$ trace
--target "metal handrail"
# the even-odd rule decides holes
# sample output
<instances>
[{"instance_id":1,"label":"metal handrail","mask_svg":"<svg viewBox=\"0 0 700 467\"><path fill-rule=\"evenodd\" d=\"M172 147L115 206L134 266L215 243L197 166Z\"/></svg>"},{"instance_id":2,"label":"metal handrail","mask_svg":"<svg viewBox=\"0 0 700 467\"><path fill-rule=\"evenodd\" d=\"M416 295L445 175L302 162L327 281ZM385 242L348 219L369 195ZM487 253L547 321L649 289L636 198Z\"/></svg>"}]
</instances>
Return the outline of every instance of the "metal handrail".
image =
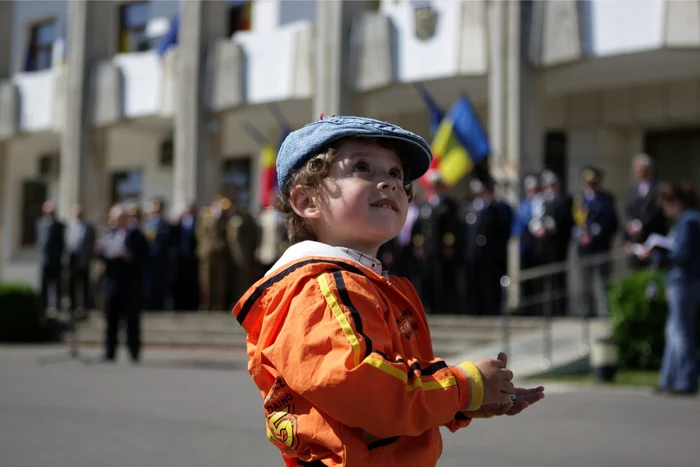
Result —
<instances>
[{"instance_id":1,"label":"metal handrail","mask_svg":"<svg viewBox=\"0 0 700 467\"><path fill-rule=\"evenodd\" d=\"M518 299L516 309L539 304L544 305L543 324L543 352L542 367L544 371L551 366L553 358L552 333L552 308L554 300L569 296L568 291L554 293L551 282L553 275L588 267L592 267L615 262L628 257L627 253L620 248L611 251L592 255L580 258L575 261L565 261L538 266L520 271L517 279L519 283L535 279L543 279L544 291L525 300ZM581 343L579 350L582 356L588 355L590 347L590 319L591 303L586 303L585 312L581 317L582 330ZM508 304L508 300L504 299L502 303L502 345L507 354L510 350L510 331L509 320L513 310ZM502 277L501 284L505 298L512 281L507 275Z\"/></svg>"},{"instance_id":2,"label":"metal handrail","mask_svg":"<svg viewBox=\"0 0 700 467\"><path fill-rule=\"evenodd\" d=\"M596 266L615 261L622 260L629 255L621 249L616 249L611 251L583 257L574 262L569 260L534 267L521 270L518 275L518 281L521 282L528 280L536 279L545 276L565 272L583 267Z\"/></svg>"}]
</instances>

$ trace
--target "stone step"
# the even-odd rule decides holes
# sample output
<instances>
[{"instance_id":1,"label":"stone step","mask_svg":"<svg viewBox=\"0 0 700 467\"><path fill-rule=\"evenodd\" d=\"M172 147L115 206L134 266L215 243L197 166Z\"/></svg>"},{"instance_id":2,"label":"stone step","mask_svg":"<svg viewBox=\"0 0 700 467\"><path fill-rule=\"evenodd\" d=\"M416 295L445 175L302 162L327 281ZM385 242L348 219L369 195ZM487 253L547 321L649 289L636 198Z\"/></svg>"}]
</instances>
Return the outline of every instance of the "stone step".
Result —
<instances>
[{"instance_id":1,"label":"stone step","mask_svg":"<svg viewBox=\"0 0 700 467\"><path fill-rule=\"evenodd\" d=\"M142 324L142 331L145 336L162 336L159 338L166 339L168 335L177 340L182 335L195 336L204 341L208 339L245 339L247 333L239 326L235 325L214 327L210 326L195 327L157 326L145 320ZM455 342L468 341L490 341L500 339L503 335L503 329L499 327L488 328L484 327L478 328L433 327L430 331L433 341ZM92 320L89 324L79 327L79 335L104 333L105 321ZM515 328L509 330L509 334L513 336L536 333L541 329L521 329Z\"/></svg>"},{"instance_id":2,"label":"stone step","mask_svg":"<svg viewBox=\"0 0 700 467\"><path fill-rule=\"evenodd\" d=\"M233 348L245 348L246 333L229 313L186 313L185 314L171 313L144 313L142 321L142 340L146 345L155 346ZM440 356L462 353L471 348L499 342L502 338L504 321L498 317L442 316L428 316L435 353ZM104 340L105 321L101 313L92 313L88 319L79 323L77 338L81 344L99 344ZM541 334L543 327L543 322L540 318L516 317L507 321L510 337Z\"/></svg>"},{"instance_id":3,"label":"stone step","mask_svg":"<svg viewBox=\"0 0 700 467\"><path fill-rule=\"evenodd\" d=\"M230 314L206 313L190 314L156 313L144 313L142 320L143 330L203 330L207 331L214 330L224 330L243 333L243 329ZM459 331L484 329L488 330L495 329L502 329L504 323L502 319L498 317L433 316L432 316L428 316L428 320L431 330L452 330ZM509 329L530 331L541 329L543 322L541 318L525 317L513 317L507 321ZM101 314L95 313L87 320L80 323L81 328L104 327L104 320Z\"/></svg>"},{"instance_id":4,"label":"stone step","mask_svg":"<svg viewBox=\"0 0 700 467\"><path fill-rule=\"evenodd\" d=\"M245 348L245 335L235 335L224 333L209 333L205 334L199 333L177 332L142 332L142 341L144 345L155 346L169 346L176 347L180 346L189 347L203 347ZM99 344L103 342L104 338L104 331L95 328L88 330L80 330L77 336L77 341L82 344ZM123 335L119 339L123 341L125 337Z\"/></svg>"},{"instance_id":5,"label":"stone step","mask_svg":"<svg viewBox=\"0 0 700 467\"><path fill-rule=\"evenodd\" d=\"M142 335L144 345L155 347L169 347L239 349L245 349L245 337L219 334L200 335L189 333L150 333ZM482 338L474 338L466 340L452 341L433 340L434 355L444 358L462 353L471 349L494 343L494 339ZM96 329L88 331L81 331L77 336L77 341L82 345L101 346L104 338L104 332ZM124 341L124 336L120 336L120 340Z\"/></svg>"}]
</instances>

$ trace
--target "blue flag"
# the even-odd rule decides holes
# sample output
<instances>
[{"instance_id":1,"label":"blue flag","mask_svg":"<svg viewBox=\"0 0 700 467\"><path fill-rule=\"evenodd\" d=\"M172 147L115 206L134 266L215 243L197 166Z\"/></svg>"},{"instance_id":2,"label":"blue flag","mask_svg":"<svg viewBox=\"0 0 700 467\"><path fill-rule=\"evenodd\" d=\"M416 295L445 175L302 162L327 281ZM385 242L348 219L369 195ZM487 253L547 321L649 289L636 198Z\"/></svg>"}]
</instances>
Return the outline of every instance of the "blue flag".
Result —
<instances>
[{"instance_id":1,"label":"blue flag","mask_svg":"<svg viewBox=\"0 0 700 467\"><path fill-rule=\"evenodd\" d=\"M179 14L172 19L168 33L164 36L160 44L158 45L157 52L161 57L164 55L171 46L177 45L178 41L179 19Z\"/></svg>"},{"instance_id":2,"label":"blue flag","mask_svg":"<svg viewBox=\"0 0 700 467\"><path fill-rule=\"evenodd\" d=\"M461 96L452 106L447 115L452 123L453 130L458 139L467 151L472 161L476 164L480 163L487 158L491 151L489 140L478 115L474 109L469 99L465 96Z\"/></svg>"}]
</instances>

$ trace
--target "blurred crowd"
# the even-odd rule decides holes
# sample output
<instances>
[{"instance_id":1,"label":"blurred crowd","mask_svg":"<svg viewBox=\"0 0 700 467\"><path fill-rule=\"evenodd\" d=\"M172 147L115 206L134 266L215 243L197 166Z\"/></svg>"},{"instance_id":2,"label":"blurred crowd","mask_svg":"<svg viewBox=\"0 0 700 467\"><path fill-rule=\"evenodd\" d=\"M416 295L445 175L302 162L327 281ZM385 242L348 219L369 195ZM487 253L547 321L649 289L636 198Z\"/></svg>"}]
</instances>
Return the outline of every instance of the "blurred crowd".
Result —
<instances>
[{"instance_id":1,"label":"blurred crowd","mask_svg":"<svg viewBox=\"0 0 700 467\"><path fill-rule=\"evenodd\" d=\"M624 213L618 213L614 196L604 188L604 172L595 166L586 167L581 174L584 190L575 194L563 193L558 175L549 170L523 176L524 197L518 206L511 206L497 196L494 183L488 176L469 180L470 193L464 200L456 199L437 174L433 174L424 190L416 190L402 233L381 248L378 256L387 269L412 281L430 313L442 313L495 315L501 312L502 295L501 278L507 272L510 238L519 237L521 269L566 261L573 243L580 258L611 251L621 230L622 242L644 243L651 233L666 234L670 225L658 201L658 182L654 177L652 160L645 154L635 157L632 169L635 179L625 203ZM239 296L268 270L287 248L284 220L274 208L266 208L254 217L232 197L217 195L208 207L189 206L175 218L168 218L164 200L152 199L143 209L137 202L120 204L130 229L143 237L140 279L143 309L157 311L230 310ZM104 238L116 229L114 214L106 226L95 226L85 220L84 208L75 205L73 218L65 224L56 218L54 202L47 201L37 225L42 305L47 309L60 309L67 288L67 308L85 310L104 307L105 264L98 260ZM549 288L557 293L551 309L555 316L567 313L566 271L521 283L522 305L519 314L542 314L542 304L526 300ZM604 289L610 276L610 262L583 267L583 284L597 315L607 315ZM632 256L629 266L636 268L647 265L650 260Z\"/></svg>"}]
</instances>

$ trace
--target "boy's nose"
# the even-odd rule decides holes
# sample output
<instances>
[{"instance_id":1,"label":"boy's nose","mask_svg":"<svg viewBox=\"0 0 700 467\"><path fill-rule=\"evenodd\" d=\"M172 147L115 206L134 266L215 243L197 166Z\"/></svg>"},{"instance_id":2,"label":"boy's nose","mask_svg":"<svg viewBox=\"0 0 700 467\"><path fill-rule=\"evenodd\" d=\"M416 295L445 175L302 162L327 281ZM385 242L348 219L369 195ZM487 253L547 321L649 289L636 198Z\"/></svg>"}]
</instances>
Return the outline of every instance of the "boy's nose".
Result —
<instances>
[{"instance_id":1,"label":"boy's nose","mask_svg":"<svg viewBox=\"0 0 700 467\"><path fill-rule=\"evenodd\" d=\"M397 187L396 188L396 183L390 183L386 181L381 181L379 184L379 189L382 190L386 190L388 189L392 191L395 191Z\"/></svg>"}]
</instances>

